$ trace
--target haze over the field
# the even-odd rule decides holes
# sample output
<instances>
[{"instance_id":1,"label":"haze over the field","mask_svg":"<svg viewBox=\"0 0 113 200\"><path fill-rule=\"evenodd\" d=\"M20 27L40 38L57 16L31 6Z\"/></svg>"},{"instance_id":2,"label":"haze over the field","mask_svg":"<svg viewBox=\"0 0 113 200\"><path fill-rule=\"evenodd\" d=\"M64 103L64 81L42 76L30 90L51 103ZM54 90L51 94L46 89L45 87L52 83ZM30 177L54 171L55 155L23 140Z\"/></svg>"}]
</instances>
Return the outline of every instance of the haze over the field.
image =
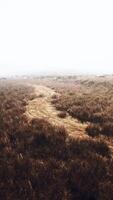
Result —
<instances>
[{"instance_id":1,"label":"haze over the field","mask_svg":"<svg viewBox=\"0 0 113 200\"><path fill-rule=\"evenodd\" d=\"M113 0L97 0L93 1L89 0L49 0L21 0L17 1L13 0L0 0L0 75L7 75L18 74L16 75L35 73L40 74L79 73L113 73L113 30L112 26L113 12Z\"/></svg>"}]
</instances>

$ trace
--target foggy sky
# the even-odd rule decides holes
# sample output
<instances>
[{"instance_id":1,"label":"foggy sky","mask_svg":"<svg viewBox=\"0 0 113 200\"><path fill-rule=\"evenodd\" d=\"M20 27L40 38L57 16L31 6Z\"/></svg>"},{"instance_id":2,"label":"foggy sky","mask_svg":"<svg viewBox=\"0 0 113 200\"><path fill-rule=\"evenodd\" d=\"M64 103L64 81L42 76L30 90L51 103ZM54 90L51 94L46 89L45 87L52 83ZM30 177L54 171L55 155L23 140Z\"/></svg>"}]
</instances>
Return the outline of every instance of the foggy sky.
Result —
<instances>
[{"instance_id":1,"label":"foggy sky","mask_svg":"<svg viewBox=\"0 0 113 200\"><path fill-rule=\"evenodd\" d=\"M7 76L7 75L38 74L71 74L76 73L91 74L95 73L96 74L113 74L113 31L112 24L113 14L112 10L113 6L112 0L97 0L93 1L89 0L51 0L21 0L17 1L13 0L0 0L0 75Z\"/></svg>"}]
</instances>

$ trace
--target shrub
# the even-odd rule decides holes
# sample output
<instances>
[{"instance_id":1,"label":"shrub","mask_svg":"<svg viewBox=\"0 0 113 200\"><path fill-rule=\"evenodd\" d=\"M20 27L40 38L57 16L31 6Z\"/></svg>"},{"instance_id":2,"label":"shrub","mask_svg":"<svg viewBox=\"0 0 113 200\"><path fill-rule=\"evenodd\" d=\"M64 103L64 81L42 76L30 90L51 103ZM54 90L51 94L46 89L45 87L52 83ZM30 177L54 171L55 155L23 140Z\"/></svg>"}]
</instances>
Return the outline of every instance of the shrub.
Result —
<instances>
[{"instance_id":1,"label":"shrub","mask_svg":"<svg viewBox=\"0 0 113 200\"><path fill-rule=\"evenodd\" d=\"M113 136L113 122L106 122L108 123L104 123L102 126L102 128L101 132L103 135L112 136Z\"/></svg>"},{"instance_id":2,"label":"shrub","mask_svg":"<svg viewBox=\"0 0 113 200\"><path fill-rule=\"evenodd\" d=\"M44 96L44 94L40 94L39 93L38 98L43 98Z\"/></svg>"},{"instance_id":3,"label":"shrub","mask_svg":"<svg viewBox=\"0 0 113 200\"><path fill-rule=\"evenodd\" d=\"M67 114L65 111L60 112L58 113L58 117L63 118L65 118Z\"/></svg>"},{"instance_id":4,"label":"shrub","mask_svg":"<svg viewBox=\"0 0 113 200\"><path fill-rule=\"evenodd\" d=\"M87 132L89 136L96 137L94 136L99 136L100 132L101 132L101 128L99 124L91 124L87 126L86 131Z\"/></svg>"},{"instance_id":5,"label":"shrub","mask_svg":"<svg viewBox=\"0 0 113 200\"><path fill-rule=\"evenodd\" d=\"M59 97L55 94L53 95L52 96L51 98L53 99L53 100L58 98Z\"/></svg>"}]
</instances>

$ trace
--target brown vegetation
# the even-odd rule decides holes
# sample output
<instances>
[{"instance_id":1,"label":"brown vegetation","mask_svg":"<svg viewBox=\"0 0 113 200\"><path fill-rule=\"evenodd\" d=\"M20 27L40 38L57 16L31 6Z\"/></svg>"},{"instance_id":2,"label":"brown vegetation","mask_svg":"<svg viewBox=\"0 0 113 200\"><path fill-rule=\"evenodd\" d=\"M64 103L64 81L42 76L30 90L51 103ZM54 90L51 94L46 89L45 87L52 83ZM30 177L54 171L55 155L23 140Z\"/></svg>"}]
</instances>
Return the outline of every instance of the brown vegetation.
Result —
<instances>
[{"instance_id":1,"label":"brown vegetation","mask_svg":"<svg viewBox=\"0 0 113 200\"><path fill-rule=\"evenodd\" d=\"M65 111L62 111L58 113L58 117L63 118L65 118L67 114Z\"/></svg>"},{"instance_id":2,"label":"brown vegetation","mask_svg":"<svg viewBox=\"0 0 113 200\"><path fill-rule=\"evenodd\" d=\"M93 135L93 133L97 135L100 134L109 136L113 136L113 95L112 91L113 83L111 82L103 82L89 81L85 80L87 81L80 82L82 90L78 91L79 90L74 89L72 94L67 90L68 86L63 90L65 91L61 93L61 96L56 100L51 102L56 106L56 108L59 110L68 112L71 116L78 119L82 122L88 122L92 123L87 129L88 133ZM92 134L91 132L92 129Z\"/></svg>"},{"instance_id":3,"label":"brown vegetation","mask_svg":"<svg viewBox=\"0 0 113 200\"><path fill-rule=\"evenodd\" d=\"M7 200L17 200L24 199L33 200L37 199L42 200L76 200L74 199L83 200L112 200L113 194L113 182L112 184L113 176L113 162L110 150L107 144L101 140L85 139L81 140L72 138L63 127L59 127L52 125L44 119L34 119L29 122L24 115L28 99L32 99L32 90L28 87L17 85L7 85L0 88L0 165L0 199ZM66 111L68 112L69 107Z\"/></svg>"}]
</instances>

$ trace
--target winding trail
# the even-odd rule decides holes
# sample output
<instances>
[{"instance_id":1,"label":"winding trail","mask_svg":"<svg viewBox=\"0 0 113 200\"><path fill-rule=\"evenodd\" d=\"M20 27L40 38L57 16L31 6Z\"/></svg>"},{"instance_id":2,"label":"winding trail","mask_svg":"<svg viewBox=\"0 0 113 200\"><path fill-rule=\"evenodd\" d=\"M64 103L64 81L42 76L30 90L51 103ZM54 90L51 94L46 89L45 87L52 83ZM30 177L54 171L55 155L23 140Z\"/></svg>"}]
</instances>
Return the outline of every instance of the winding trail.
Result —
<instances>
[{"instance_id":1,"label":"winding trail","mask_svg":"<svg viewBox=\"0 0 113 200\"><path fill-rule=\"evenodd\" d=\"M85 130L88 125L87 123L82 123L76 119L75 119L68 115L64 118L62 118L58 117L58 113L61 112L57 110L51 102L52 100L52 96L55 95L59 96L60 95L50 88L45 86L32 84L29 84L30 87L31 85L34 89L34 93L35 91L36 98L28 102L28 104L26 108L26 116L31 120L34 118L38 118L45 119L51 123L52 124L58 126L63 126L67 131L70 136L80 139L96 140L96 138L92 138L87 135L85 131ZM101 139L107 143L111 151L112 159L113 157L113 143L109 141L102 136L101 135Z\"/></svg>"},{"instance_id":2,"label":"winding trail","mask_svg":"<svg viewBox=\"0 0 113 200\"><path fill-rule=\"evenodd\" d=\"M59 126L63 126L68 132L71 135L75 137L84 138L88 138L88 136L89 135L85 134L85 130L87 126L87 124L83 123L85 124L80 123L77 119L75 119L68 115L64 118L62 118L58 117L58 113L61 111L56 110L56 109L52 103L51 104L52 96L55 95L60 95L53 90L48 87L40 85L31 85L35 88L34 89L36 96L36 98L28 102L26 114L30 119L35 118L42 118L48 120L51 124Z\"/></svg>"}]
</instances>

